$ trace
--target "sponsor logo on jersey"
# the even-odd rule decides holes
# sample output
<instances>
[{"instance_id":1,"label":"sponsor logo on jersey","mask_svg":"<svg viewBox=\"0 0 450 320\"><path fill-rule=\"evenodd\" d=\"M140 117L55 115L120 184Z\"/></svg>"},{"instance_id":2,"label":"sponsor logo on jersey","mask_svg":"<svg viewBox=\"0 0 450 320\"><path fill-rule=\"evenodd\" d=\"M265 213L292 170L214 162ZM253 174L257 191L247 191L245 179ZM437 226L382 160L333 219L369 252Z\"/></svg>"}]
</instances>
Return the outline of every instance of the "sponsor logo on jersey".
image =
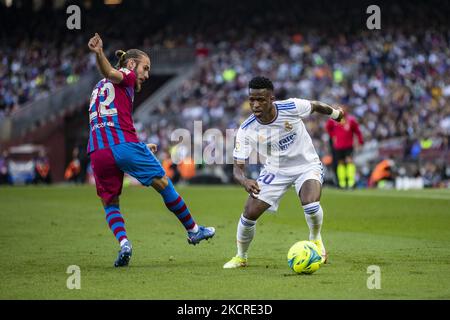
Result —
<instances>
[{"instance_id":1,"label":"sponsor logo on jersey","mask_svg":"<svg viewBox=\"0 0 450 320\"><path fill-rule=\"evenodd\" d=\"M102 122L97 124L96 124L92 126L91 131L93 131L97 129L107 127L105 126L113 127L115 126L114 122Z\"/></svg>"},{"instance_id":2,"label":"sponsor logo on jersey","mask_svg":"<svg viewBox=\"0 0 450 320\"><path fill-rule=\"evenodd\" d=\"M296 135L298 134L294 133L285 137L280 140L279 141L279 147L281 151L285 150L291 145L294 143Z\"/></svg>"}]
</instances>

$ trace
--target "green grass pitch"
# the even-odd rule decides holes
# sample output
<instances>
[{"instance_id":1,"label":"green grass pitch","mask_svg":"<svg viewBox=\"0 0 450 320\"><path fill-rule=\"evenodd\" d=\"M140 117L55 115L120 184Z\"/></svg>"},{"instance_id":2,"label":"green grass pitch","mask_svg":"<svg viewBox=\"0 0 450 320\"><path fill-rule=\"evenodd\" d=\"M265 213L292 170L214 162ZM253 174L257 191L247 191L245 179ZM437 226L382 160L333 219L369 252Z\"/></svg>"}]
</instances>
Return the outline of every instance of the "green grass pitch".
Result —
<instances>
[{"instance_id":1,"label":"green grass pitch","mask_svg":"<svg viewBox=\"0 0 450 320\"><path fill-rule=\"evenodd\" d=\"M256 236L250 249L249 268L225 271L221 266L235 254L236 225L246 199L245 190L231 186L187 186L178 188L198 223L216 227L216 237L195 247L188 245L183 227L165 207L158 194L152 190L141 187L129 187L124 189L121 199L121 208L125 218L128 235L133 244L133 255L129 268L113 269L118 246L104 219L104 214L92 186L58 186L54 187L28 187L0 188L0 212L1 276L0 299L292 299L450 299L450 190L402 191L385 191L369 190L345 192L324 188L321 202L324 212L323 238L331 261L312 275L294 275L288 267L286 257L289 247L297 241L307 239L308 231L303 212L294 191L290 190L283 198L277 214L265 214L258 222ZM81 273L81 289L68 290L66 283L69 276L66 272L69 265L79 265ZM381 273L381 289L367 289L368 266L379 265Z\"/></svg>"}]
</instances>

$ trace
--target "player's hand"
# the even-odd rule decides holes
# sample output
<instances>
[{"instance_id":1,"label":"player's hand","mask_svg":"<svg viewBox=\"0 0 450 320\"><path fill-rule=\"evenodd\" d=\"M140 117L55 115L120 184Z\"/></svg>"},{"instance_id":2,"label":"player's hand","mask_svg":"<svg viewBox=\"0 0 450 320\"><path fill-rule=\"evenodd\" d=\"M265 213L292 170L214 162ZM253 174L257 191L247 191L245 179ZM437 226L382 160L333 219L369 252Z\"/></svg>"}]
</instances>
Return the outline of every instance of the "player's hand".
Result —
<instances>
[{"instance_id":1,"label":"player's hand","mask_svg":"<svg viewBox=\"0 0 450 320\"><path fill-rule=\"evenodd\" d=\"M341 107L337 106L336 108L339 112L339 116L336 120L335 118L335 121L340 122L341 122L344 117L345 114L344 113L343 109Z\"/></svg>"},{"instance_id":2,"label":"player's hand","mask_svg":"<svg viewBox=\"0 0 450 320\"><path fill-rule=\"evenodd\" d=\"M247 179L243 184L243 185L245 189L250 195L252 197L256 199L258 198L258 194L260 193L260 189L258 184L257 181L251 179Z\"/></svg>"},{"instance_id":3,"label":"player's hand","mask_svg":"<svg viewBox=\"0 0 450 320\"><path fill-rule=\"evenodd\" d=\"M150 144L152 143L148 144L147 145L147 146L150 150L152 153L156 153L157 151L157 145L155 144Z\"/></svg>"},{"instance_id":4,"label":"player's hand","mask_svg":"<svg viewBox=\"0 0 450 320\"><path fill-rule=\"evenodd\" d=\"M98 33L95 33L95 36L90 39L88 43L88 46L91 51L98 54L99 53L100 53L103 47L103 43L101 38Z\"/></svg>"}]
</instances>

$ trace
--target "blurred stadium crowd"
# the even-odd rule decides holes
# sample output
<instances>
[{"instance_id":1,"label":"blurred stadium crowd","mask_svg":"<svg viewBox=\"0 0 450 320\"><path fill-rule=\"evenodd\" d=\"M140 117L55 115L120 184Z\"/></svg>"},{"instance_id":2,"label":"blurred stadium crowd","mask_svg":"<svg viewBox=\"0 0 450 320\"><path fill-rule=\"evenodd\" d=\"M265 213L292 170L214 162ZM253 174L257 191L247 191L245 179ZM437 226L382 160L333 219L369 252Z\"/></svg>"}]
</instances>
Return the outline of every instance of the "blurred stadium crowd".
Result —
<instances>
[{"instance_id":1,"label":"blurred stadium crowd","mask_svg":"<svg viewBox=\"0 0 450 320\"><path fill-rule=\"evenodd\" d=\"M440 1L400 1L382 4L382 30L368 30L365 25L368 15L360 9L368 7L351 1L335 3L321 0L310 3L291 1L250 1L244 4L234 0L226 6L217 2L200 1L187 4L180 1L170 1L161 3L143 2L143 9L136 12L134 7L123 4L123 11L114 10L100 15L94 10L87 12L83 32L58 32L54 26L66 16L44 7L44 13L36 17L12 10L0 13L0 19L6 23L33 21L33 23L19 23L9 32L1 31L0 64L0 117L7 116L22 105L46 95L61 86L74 82L87 71L95 67L95 61L87 52L86 43L88 36L95 31L103 30L109 49L136 47L193 48L197 52L196 71L170 97L160 103L152 115L156 121L150 123L137 123L140 139L160 145L160 156L164 158L174 151L169 133L178 128L193 130L193 121L201 119L204 128L217 128L224 132L227 128L237 128L250 113L247 97L247 83L254 75L263 75L273 79L278 99L298 97L330 103L347 105L359 122L367 147L385 141L402 144L402 155L395 160L418 160L422 150L434 148L442 159L427 159L415 167L416 175L428 176L429 186L439 186L450 176L448 153L450 130L450 52L449 3ZM306 123L319 155L324 159L329 153L328 137L324 128L326 119L313 116ZM361 168L360 179L370 174L371 168ZM126 32L120 26L136 26L135 33ZM223 174L229 177L229 170L223 166Z\"/></svg>"}]
</instances>

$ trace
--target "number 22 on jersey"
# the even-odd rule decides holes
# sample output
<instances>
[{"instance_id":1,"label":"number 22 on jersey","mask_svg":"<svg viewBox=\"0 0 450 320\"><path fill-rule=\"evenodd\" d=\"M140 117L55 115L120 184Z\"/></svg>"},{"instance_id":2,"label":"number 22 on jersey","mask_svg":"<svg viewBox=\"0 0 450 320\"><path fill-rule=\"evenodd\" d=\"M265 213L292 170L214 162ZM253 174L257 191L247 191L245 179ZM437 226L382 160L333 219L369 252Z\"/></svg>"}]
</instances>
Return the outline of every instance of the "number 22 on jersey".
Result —
<instances>
[{"instance_id":1,"label":"number 22 on jersey","mask_svg":"<svg viewBox=\"0 0 450 320\"><path fill-rule=\"evenodd\" d=\"M100 88L96 88L92 93L90 101L89 114L90 121L98 117L112 116L117 114L117 109L113 108L107 109L106 107L110 105L113 101L115 97L115 90L113 84L110 82L104 82ZM92 107L93 108L98 97L99 101L99 110L92 111ZM105 94L107 96L105 99Z\"/></svg>"}]
</instances>

